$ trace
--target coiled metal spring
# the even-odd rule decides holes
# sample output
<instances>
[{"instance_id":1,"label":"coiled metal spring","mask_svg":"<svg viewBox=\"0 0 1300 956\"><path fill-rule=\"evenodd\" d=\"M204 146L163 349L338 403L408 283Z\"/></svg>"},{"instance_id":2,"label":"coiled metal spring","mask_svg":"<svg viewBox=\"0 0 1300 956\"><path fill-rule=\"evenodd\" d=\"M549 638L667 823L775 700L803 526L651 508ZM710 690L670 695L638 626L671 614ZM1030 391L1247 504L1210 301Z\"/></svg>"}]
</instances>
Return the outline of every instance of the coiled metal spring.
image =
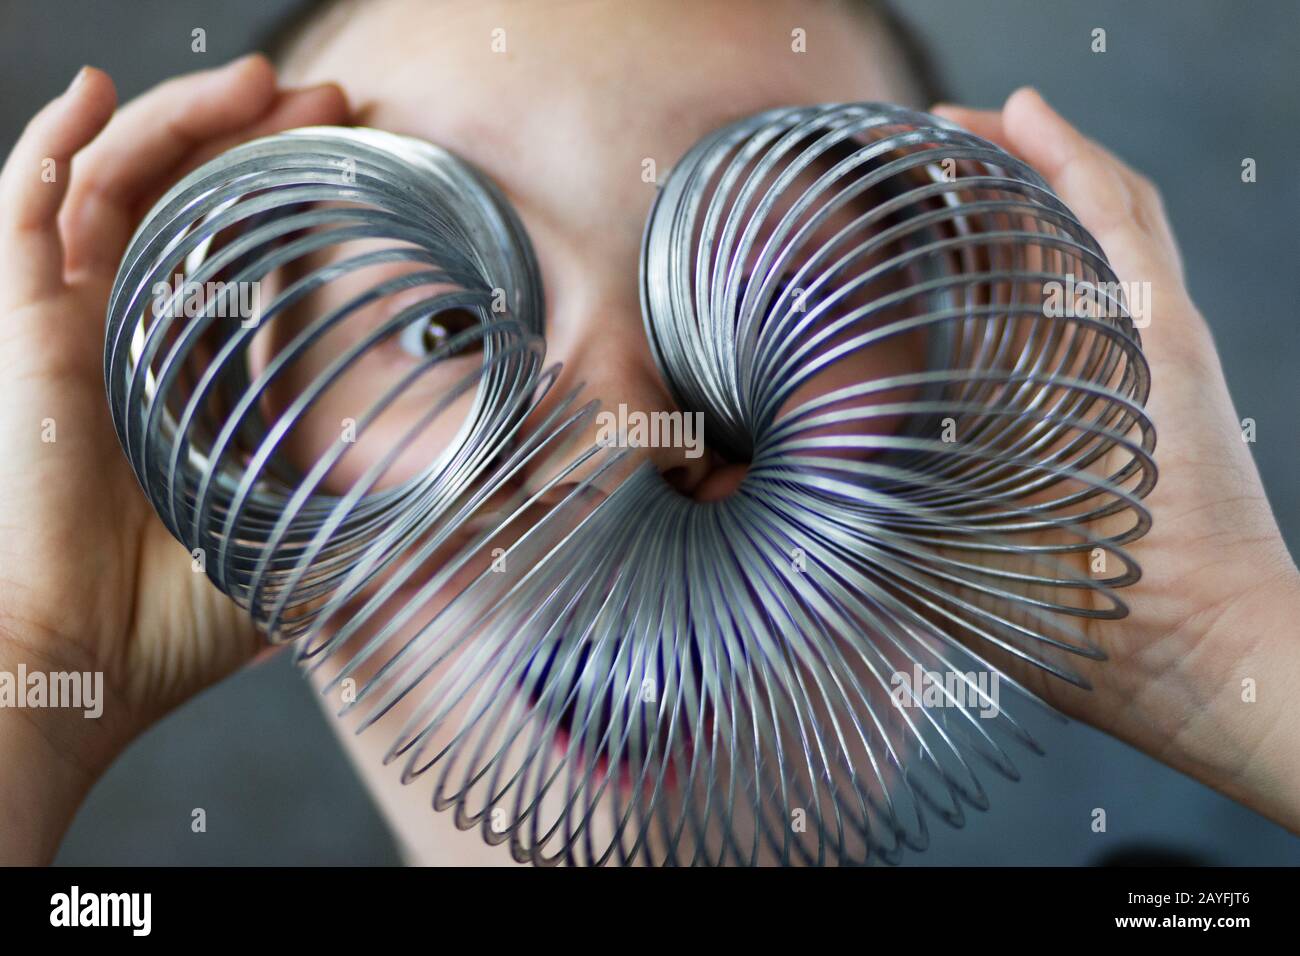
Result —
<instances>
[{"instance_id":1,"label":"coiled metal spring","mask_svg":"<svg viewBox=\"0 0 1300 956\"><path fill-rule=\"evenodd\" d=\"M434 807L535 863L859 863L927 845L927 811L959 826L966 806L986 807L973 757L1014 778L1007 739L1038 747L999 696L1033 697L1010 673L1027 665L1080 684L1069 659L1101 656L1089 628L1127 613L1116 591L1140 574L1122 547L1147 531L1155 434L1143 411L1150 380L1135 327L1100 248L1034 171L989 143L927 115L876 103L771 110L719 130L688 151L659 192L644 235L640 281L647 338L680 410L703 413L709 447L749 470L734 495L708 504L682 496L629 449L577 445L597 407L549 392L540 273L524 230L500 192L470 167L432 145L367 129L299 129L235 148L189 176L160 201L132 241L110 299L104 370L115 426L140 483L174 536L203 558L212 581L345 696L360 729L392 724L405 779L434 774ZM1047 305L1053 285L1102 290L1090 307L1057 314ZM270 286L252 315L225 315L230 289ZM402 364L391 359L413 333L424 345Z\"/></svg>"}]
</instances>

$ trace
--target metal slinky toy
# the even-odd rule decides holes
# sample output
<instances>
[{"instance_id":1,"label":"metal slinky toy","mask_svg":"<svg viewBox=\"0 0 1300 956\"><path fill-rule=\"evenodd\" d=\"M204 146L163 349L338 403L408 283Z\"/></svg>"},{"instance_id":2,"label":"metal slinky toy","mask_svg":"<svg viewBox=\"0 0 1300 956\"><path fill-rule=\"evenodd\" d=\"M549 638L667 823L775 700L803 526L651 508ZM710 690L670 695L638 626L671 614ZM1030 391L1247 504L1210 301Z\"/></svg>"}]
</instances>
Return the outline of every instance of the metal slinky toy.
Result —
<instances>
[{"instance_id":1,"label":"metal slinky toy","mask_svg":"<svg viewBox=\"0 0 1300 956\"><path fill-rule=\"evenodd\" d=\"M1095 635L1128 612L1116 591L1140 575L1123 548L1148 530L1155 434L1143 410L1151 382L1137 331L1100 247L1032 169L985 141L928 115L877 103L770 110L719 130L692 147L659 188L643 239L640 284L646 337L679 410L701 414L711 452L749 468L731 496L703 503L679 493L627 443L591 440L598 409L547 365L541 275L525 231L503 195L480 172L433 145L368 129L307 128L241 145L192 173L157 203L130 245L111 296L104 358L108 397L122 446L162 521L273 642L289 642L359 732L388 734L406 781L432 774L433 806L527 862L654 864L862 863L926 846L930 815L960 826L968 809L988 806L976 763L1015 778L1012 747L1040 748L1008 704L1037 701L1026 681L1084 682L1070 662L1102 657Z\"/></svg>"}]
</instances>

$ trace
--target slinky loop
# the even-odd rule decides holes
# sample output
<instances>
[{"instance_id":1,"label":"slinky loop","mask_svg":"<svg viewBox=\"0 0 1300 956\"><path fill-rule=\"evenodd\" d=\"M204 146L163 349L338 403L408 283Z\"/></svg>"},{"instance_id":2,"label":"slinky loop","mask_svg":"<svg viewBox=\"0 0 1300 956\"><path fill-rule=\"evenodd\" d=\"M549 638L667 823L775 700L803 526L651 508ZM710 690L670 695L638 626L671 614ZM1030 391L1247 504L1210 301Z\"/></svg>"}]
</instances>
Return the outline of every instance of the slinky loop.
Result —
<instances>
[{"instance_id":1,"label":"slinky loop","mask_svg":"<svg viewBox=\"0 0 1300 956\"><path fill-rule=\"evenodd\" d=\"M1154 485L1154 432L1143 408L1151 383L1137 328L1102 251L1037 173L993 145L931 116L876 103L766 111L710 134L679 160L657 197L643 239L640 285L647 339L680 414L701 414L712 452L748 470L733 496L704 504L678 494L647 463L626 474L629 449L575 446L597 410L571 394L545 400L556 370L543 368L542 284L528 239L505 199L472 168L430 145L367 130L302 130L239 147L191 175L160 202L132 243L111 300L104 372L118 434L140 481L173 535L208 556L207 574L277 639L296 639L303 665L321 670L327 695L355 684L342 709L364 733L389 733L406 782L432 774L432 804L522 860L541 864L860 863L926 846L929 814L959 826L967 808L988 805L971 758L1016 777L1007 742L1039 749L1009 705L1033 696L1006 672L1011 660L1083 685L1070 660L1102 657L1093 632L1127 613L1118 591L1141 573L1124 548L1151 525L1141 501ZM461 329L440 327L429 354L390 380L358 423L364 435L433 369L442 384L379 445L328 441L305 457L295 439L344 372L417 324L451 312L471 316ZM177 271L196 283L282 279L253 327L218 319L210 302L183 319L149 306L154 285ZM290 370L330 329L359 326L341 355L281 394ZM314 312L319 289L396 261L405 271L348 291L348 305ZM465 415L419 468L384 481L452 409ZM1099 290L1088 308L1055 308L1065 288ZM519 479L543 458L552 464L542 489ZM380 323L361 321L372 303L399 301ZM361 242L350 259L322 254Z\"/></svg>"}]
</instances>

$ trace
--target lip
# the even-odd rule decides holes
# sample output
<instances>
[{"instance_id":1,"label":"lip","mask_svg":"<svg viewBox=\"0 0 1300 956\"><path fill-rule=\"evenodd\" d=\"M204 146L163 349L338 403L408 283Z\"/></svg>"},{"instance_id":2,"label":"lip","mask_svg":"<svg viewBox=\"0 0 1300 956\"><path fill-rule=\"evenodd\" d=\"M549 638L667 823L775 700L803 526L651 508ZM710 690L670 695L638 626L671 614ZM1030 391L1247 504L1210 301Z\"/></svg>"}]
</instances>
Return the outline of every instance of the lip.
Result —
<instances>
[{"instance_id":1,"label":"lip","mask_svg":"<svg viewBox=\"0 0 1300 956\"><path fill-rule=\"evenodd\" d=\"M635 697L621 696L608 687L609 673L591 673L588 659L579 660L568 677L557 677L554 667L557 650L539 651L550 655L534 685L519 689L535 708L549 698L549 711L555 724L551 732L554 757L588 779L587 786L593 790L615 783L623 799L635 799L638 788L641 800L648 800L657 788L661 794L677 790L681 777L693 766L697 740L704 744L712 737L714 726L714 706L702 700L703 713L698 728L687 719L680 701L643 704ZM626 739L621 742L613 735L630 733L625 723L616 730L611 728L611 714L626 713L637 707L646 707L641 727L642 753L639 759L631 758ZM591 701L586 713L578 713L576 687L587 681L607 688L602 700ZM653 735L653 755L647 756L645 735ZM658 714L659 707L667 707L668 713ZM661 674L655 676L659 685L664 682ZM556 715L556 705L565 707ZM567 682L556 687L557 679ZM698 661L690 665L698 670Z\"/></svg>"},{"instance_id":2,"label":"lip","mask_svg":"<svg viewBox=\"0 0 1300 956\"><path fill-rule=\"evenodd\" d=\"M490 570L488 563L495 548L509 549L548 515L554 515L565 529L587 518L609 496L601 489L582 482L556 485L537 495L515 479L503 483L418 568L414 568L392 594L374 610L373 619L353 639L360 640L394 614L401 613L439 570L469 553L470 561L423 601L393 638L393 653L401 653L413 637ZM661 770L652 760L644 773L624 758L617 761L617 785L624 798L631 799L639 784L644 797L649 797L657 782L661 791L675 787L678 771L670 764ZM584 743L573 739L572 714L562 715L549 743L558 759L585 773ZM351 617L377 592L391 571L373 580L339 612L339 622ZM611 781L610 761L606 753L593 754L594 765L590 769L592 786L603 786ZM597 715L584 732L595 742L601 741L609 725ZM534 704L540 695L554 692L543 675ZM410 697L407 702L414 706L417 697ZM528 694L521 686L516 692Z\"/></svg>"},{"instance_id":3,"label":"lip","mask_svg":"<svg viewBox=\"0 0 1300 956\"><path fill-rule=\"evenodd\" d=\"M662 762L662 773L658 765L649 763L637 773L642 778L641 791L643 797L648 798L654 792L657 783L661 792L676 789L678 780L677 765L672 762ZM552 742L556 755L563 761L573 760L577 766L582 767L584 760L580 749L574 746L571 728L562 722L554 729ZM610 777L610 759L608 753L602 750L595 755L591 773L591 787L595 789L607 785ZM617 784L620 795L630 799L635 791L632 767L625 756L619 758ZM689 752L691 748L691 739L688 734L683 740L683 748ZM603 725L596 733L603 738L608 728Z\"/></svg>"}]
</instances>

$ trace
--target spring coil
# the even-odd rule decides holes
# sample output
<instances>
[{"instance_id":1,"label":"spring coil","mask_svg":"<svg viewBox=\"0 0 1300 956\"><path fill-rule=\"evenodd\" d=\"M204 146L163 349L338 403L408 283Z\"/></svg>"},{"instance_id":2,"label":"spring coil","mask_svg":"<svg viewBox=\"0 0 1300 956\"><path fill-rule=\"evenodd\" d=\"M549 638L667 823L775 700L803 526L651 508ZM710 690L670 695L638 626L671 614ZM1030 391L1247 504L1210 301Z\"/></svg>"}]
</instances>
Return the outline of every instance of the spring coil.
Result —
<instances>
[{"instance_id":1,"label":"spring coil","mask_svg":"<svg viewBox=\"0 0 1300 956\"><path fill-rule=\"evenodd\" d=\"M368 129L308 128L241 145L194 172L161 199L131 243L110 299L104 373L117 434L143 488L166 525L274 641L294 641L301 664L322 671L327 695L353 686L343 709L362 731L383 723L406 782L433 773L433 805L524 862L586 864L863 863L926 847L928 812L953 825L989 803L971 764L976 758L1015 779L1007 741L1041 749L997 693L1037 699L1013 674L1035 669L1085 687L1070 659L1103 657L1091 630L1128 613L1116 592L1141 574L1123 548L1148 530L1155 433L1143 409L1151 384L1137 329L1100 247L1034 171L999 148L934 117L882 104L840 104L768 111L715 131L686 153L658 192L643 238L640 285L647 339L679 409L701 414L711 450L748 470L732 496L705 504L683 496L628 449L581 444L597 406L550 393L558 370L545 367L542 281L526 234L504 197L474 169L432 145ZM470 317L405 366L334 441L300 441L346 379L411 329L450 314ZM252 322L221 316L221 282L274 285ZM429 376L436 384L378 442L359 442ZM202 292L191 308L166 283L175 275ZM1059 308L1061 289L1094 291L1087 306ZM539 467L548 477L540 489L519 476ZM328 286L343 305L318 304Z\"/></svg>"}]
</instances>

